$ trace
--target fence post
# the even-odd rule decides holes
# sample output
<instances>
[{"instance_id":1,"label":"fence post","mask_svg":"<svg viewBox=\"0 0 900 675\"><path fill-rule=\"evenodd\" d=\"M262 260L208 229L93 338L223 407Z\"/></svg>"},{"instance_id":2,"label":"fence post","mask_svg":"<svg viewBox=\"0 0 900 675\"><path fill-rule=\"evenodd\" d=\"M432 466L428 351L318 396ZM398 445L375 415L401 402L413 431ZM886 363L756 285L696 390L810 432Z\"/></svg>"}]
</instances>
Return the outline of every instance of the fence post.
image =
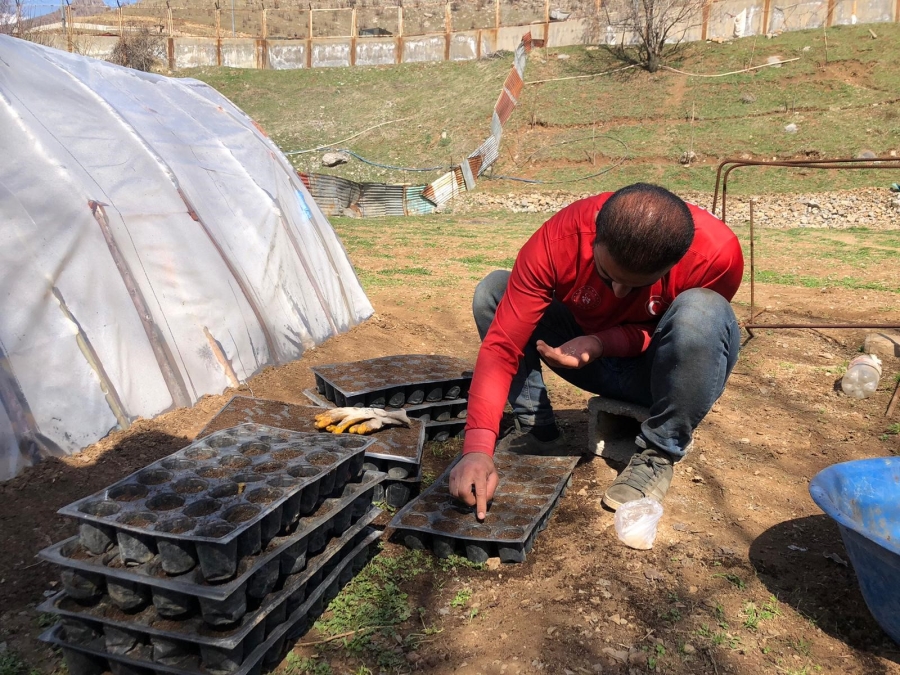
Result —
<instances>
[{"instance_id":1,"label":"fence post","mask_svg":"<svg viewBox=\"0 0 900 675\"><path fill-rule=\"evenodd\" d=\"M832 26L833 22L833 16L835 8L835 0L828 0L827 7L827 11L825 23L826 28Z\"/></svg>"},{"instance_id":2,"label":"fence post","mask_svg":"<svg viewBox=\"0 0 900 675\"><path fill-rule=\"evenodd\" d=\"M120 39L124 34L124 20L122 7L118 5L117 10L117 17L119 29L119 33Z\"/></svg>"},{"instance_id":3,"label":"fence post","mask_svg":"<svg viewBox=\"0 0 900 675\"><path fill-rule=\"evenodd\" d=\"M267 39L267 9L263 8L261 11L261 39Z\"/></svg>"},{"instance_id":4,"label":"fence post","mask_svg":"<svg viewBox=\"0 0 900 675\"><path fill-rule=\"evenodd\" d=\"M357 40L358 34L358 26L357 22L358 18L357 11L355 7L351 9L351 23L350 52L349 59L351 67L356 65Z\"/></svg>"},{"instance_id":5,"label":"fence post","mask_svg":"<svg viewBox=\"0 0 900 675\"><path fill-rule=\"evenodd\" d=\"M550 14L550 0L545 0L544 11L544 36L545 57L546 55L546 51L549 47Z\"/></svg>"},{"instance_id":6,"label":"fence post","mask_svg":"<svg viewBox=\"0 0 900 675\"><path fill-rule=\"evenodd\" d=\"M445 5L445 15L444 19L445 27L445 50L444 57L445 61L449 61L451 56L452 22L451 3L448 1Z\"/></svg>"},{"instance_id":7,"label":"fence post","mask_svg":"<svg viewBox=\"0 0 900 675\"><path fill-rule=\"evenodd\" d=\"M398 31L396 43L396 48L395 63L399 64L403 62L404 32L404 25L403 8L402 4L397 6L398 16Z\"/></svg>"},{"instance_id":8,"label":"fence post","mask_svg":"<svg viewBox=\"0 0 900 675\"><path fill-rule=\"evenodd\" d=\"M708 33L708 28L710 13L710 8L713 0L708 0L703 4L702 11L701 37L701 41L706 41Z\"/></svg>"},{"instance_id":9,"label":"fence post","mask_svg":"<svg viewBox=\"0 0 900 675\"><path fill-rule=\"evenodd\" d=\"M500 23L500 0L495 0L495 20L494 25L495 31L499 31Z\"/></svg>"},{"instance_id":10,"label":"fence post","mask_svg":"<svg viewBox=\"0 0 900 675\"><path fill-rule=\"evenodd\" d=\"M308 35L306 49L306 67L311 69L312 65L313 39L313 13L314 11L310 4L309 10L307 31L308 29Z\"/></svg>"},{"instance_id":11,"label":"fence post","mask_svg":"<svg viewBox=\"0 0 900 675\"><path fill-rule=\"evenodd\" d=\"M216 66L222 66L222 47L221 24L221 10L217 3L215 11L216 48Z\"/></svg>"},{"instance_id":12,"label":"fence post","mask_svg":"<svg viewBox=\"0 0 900 675\"><path fill-rule=\"evenodd\" d=\"M71 53L74 52L74 40L73 36L72 13L68 1L64 9L64 13L66 25L66 29L67 51Z\"/></svg>"},{"instance_id":13,"label":"fence post","mask_svg":"<svg viewBox=\"0 0 900 675\"><path fill-rule=\"evenodd\" d=\"M769 25L771 5L771 0L764 0L762 32L764 36L769 33Z\"/></svg>"}]
</instances>

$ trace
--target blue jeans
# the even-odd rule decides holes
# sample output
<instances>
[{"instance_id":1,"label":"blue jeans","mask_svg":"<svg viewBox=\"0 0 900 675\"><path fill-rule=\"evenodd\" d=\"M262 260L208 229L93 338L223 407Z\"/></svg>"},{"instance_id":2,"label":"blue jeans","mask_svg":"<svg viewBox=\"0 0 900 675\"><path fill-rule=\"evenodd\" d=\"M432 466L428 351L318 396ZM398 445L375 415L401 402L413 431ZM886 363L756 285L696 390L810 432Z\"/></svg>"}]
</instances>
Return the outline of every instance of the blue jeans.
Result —
<instances>
[{"instance_id":1,"label":"blue jeans","mask_svg":"<svg viewBox=\"0 0 900 675\"><path fill-rule=\"evenodd\" d=\"M564 380L586 391L608 398L639 404L650 409L650 417L641 425L642 435L649 444L668 453L676 460L682 458L696 428L722 393L738 357L741 338L737 321L729 302L713 290L697 288L688 290L677 296L657 325L648 349L636 358L603 357L580 369L552 369ZM542 376L542 363L535 343L539 338L554 348L584 333L568 308L553 299L524 349L524 356L513 379L508 399L520 424L529 426L553 423L554 416ZM482 341L493 320L497 306L505 293L510 271L498 270L491 273L477 285L473 301L473 314Z\"/></svg>"}]
</instances>

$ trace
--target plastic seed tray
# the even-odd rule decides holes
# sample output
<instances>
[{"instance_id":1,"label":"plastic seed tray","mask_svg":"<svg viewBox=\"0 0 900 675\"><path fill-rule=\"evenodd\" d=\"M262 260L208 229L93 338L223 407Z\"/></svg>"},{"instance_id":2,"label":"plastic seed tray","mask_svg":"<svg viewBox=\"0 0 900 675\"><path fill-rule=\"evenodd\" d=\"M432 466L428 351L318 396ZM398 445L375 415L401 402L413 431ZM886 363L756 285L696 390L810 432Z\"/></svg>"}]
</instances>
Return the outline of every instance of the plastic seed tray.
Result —
<instances>
[{"instance_id":1,"label":"plastic seed tray","mask_svg":"<svg viewBox=\"0 0 900 675\"><path fill-rule=\"evenodd\" d=\"M304 406L247 397L234 396L197 436L199 438L228 427L251 422L300 432L316 432L314 417L322 412L322 407ZM425 438L425 429L422 423L414 421L411 427L390 427L377 431L374 435L362 437L372 439L372 444L366 448L366 458L381 458L394 462L389 466L384 466L386 471L397 463L416 464L420 463L422 450ZM324 436L335 436L326 432L317 432ZM329 403L326 407L335 407Z\"/></svg>"},{"instance_id":2,"label":"plastic seed tray","mask_svg":"<svg viewBox=\"0 0 900 675\"><path fill-rule=\"evenodd\" d=\"M365 472L362 482L346 484L341 495L323 500L313 514L300 518L296 530L290 535L274 538L265 549L240 561L234 578L218 584L208 583L197 570L178 576L169 576L162 569L158 557L138 566L126 567L116 563L117 557L115 550L103 555L93 555L81 546L76 536L40 551L40 558L62 566L62 583L68 597L85 605L97 604L106 592L112 603L123 612L135 614L152 602L157 613L169 618L183 619L199 611L207 622L219 625L236 621L251 607L257 606L260 599L286 577L304 569L307 557L316 554L326 546L330 535L345 532L352 520L363 516L370 508L375 487L387 476L383 473Z\"/></svg>"},{"instance_id":3,"label":"plastic seed tray","mask_svg":"<svg viewBox=\"0 0 900 675\"><path fill-rule=\"evenodd\" d=\"M322 552L310 559L302 572L288 576L280 590L273 591L264 598L259 608L246 614L230 626L215 628L208 626L197 616L181 621L174 621L160 616L152 606L140 612L129 615L124 613L107 598L92 607L85 607L68 598L63 591L38 606L38 611L58 614L64 616L71 636L88 635L95 639L87 630L97 624L101 624L107 650L113 647L120 632L127 631L131 638L126 644L130 648L138 644L151 645L162 640L175 640L231 651L240 646L242 653L249 653L275 625L280 624L290 612L303 602L307 587L314 587L339 561L372 532L367 526L382 512L373 507L339 538L332 540Z\"/></svg>"},{"instance_id":4,"label":"plastic seed tray","mask_svg":"<svg viewBox=\"0 0 900 675\"><path fill-rule=\"evenodd\" d=\"M401 408L394 408L390 406L385 406L386 409L392 410L403 409L410 418L420 419L425 422L444 422L456 419L465 419L467 415L467 399L461 398L450 401L442 401L434 403L425 403L418 405L406 405ZM334 403L323 398L315 391L311 389L304 389L303 393L314 405L326 408L332 408L336 407Z\"/></svg>"},{"instance_id":5,"label":"plastic seed tray","mask_svg":"<svg viewBox=\"0 0 900 675\"><path fill-rule=\"evenodd\" d=\"M316 391L339 407L359 405L369 407L391 407L398 408L461 398L466 398L472 377L473 364L455 357L437 355L397 355L361 361L331 364L312 367L316 380Z\"/></svg>"},{"instance_id":6,"label":"plastic seed tray","mask_svg":"<svg viewBox=\"0 0 900 675\"><path fill-rule=\"evenodd\" d=\"M226 579L234 570L212 562L217 558L240 558L243 551L253 552L277 535L290 529L301 513L310 513L319 494L327 494L359 475L371 438L292 432L261 425L248 424L220 431L132 474L105 489L62 508L59 512L80 521L80 541L87 550L100 555L117 542L121 564L145 564L159 552L165 572L176 574L191 570L197 563L208 580Z\"/></svg>"},{"instance_id":7,"label":"plastic seed tray","mask_svg":"<svg viewBox=\"0 0 900 675\"><path fill-rule=\"evenodd\" d=\"M440 442L444 442L452 438L464 438L466 424L465 420L455 420L446 422L430 422L426 424L426 440Z\"/></svg>"},{"instance_id":8,"label":"plastic seed tray","mask_svg":"<svg viewBox=\"0 0 900 675\"><path fill-rule=\"evenodd\" d=\"M280 624L273 626L261 643L254 647L253 642L243 645L244 649L253 648L247 653L194 650L176 641L147 646L136 645L123 653L106 649L105 640L82 634L77 636L79 644L73 642L64 625L58 624L47 630L39 638L45 642L61 647L70 675L97 675L109 671L116 675L137 675L151 671L179 675L259 675L264 667L272 667L281 659L286 642L295 640L304 634L326 606L366 563L376 550L379 532L375 531L368 535L342 559L316 587L307 592L305 600Z\"/></svg>"},{"instance_id":9,"label":"plastic seed tray","mask_svg":"<svg viewBox=\"0 0 900 675\"><path fill-rule=\"evenodd\" d=\"M387 478L376 486L373 496L373 502L383 502L394 509L398 509L402 507L419 494L421 486L422 474L422 467L420 464L412 474L404 467L394 467L387 472ZM378 470L376 465L370 460L363 466L368 470Z\"/></svg>"},{"instance_id":10,"label":"plastic seed tray","mask_svg":"<svg viewBox=\"0 0 900 675\"><path fill-rule=\"evenodd\" d=\"M578 457L543 456L497 453L494 460L500 480L485 521L481 524L476 520L473 507L468 507L450 497L448 482L450 472L459 460L455 460L439 478L422 495L405 506L395 515L390 524L408 547L415 549L431 548L440 558L462 553L474 562L483 562L496 555L504 562L523 562L530 551L537 533L546 526L547 520L571 481L571 474L578 461Z\"/></svg>"}]
</instances>

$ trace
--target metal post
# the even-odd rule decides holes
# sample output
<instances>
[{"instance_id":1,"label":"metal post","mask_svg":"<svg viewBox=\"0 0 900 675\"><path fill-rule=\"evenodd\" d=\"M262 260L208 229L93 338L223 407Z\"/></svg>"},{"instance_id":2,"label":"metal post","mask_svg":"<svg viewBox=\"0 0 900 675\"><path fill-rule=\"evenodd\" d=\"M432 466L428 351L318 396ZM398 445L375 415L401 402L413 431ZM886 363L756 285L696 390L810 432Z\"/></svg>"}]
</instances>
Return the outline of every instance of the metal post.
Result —
<instances>
[{"instance_id":1,"label":"metal post","mask_svg":"<svg viewBox=\"0 0 900 675\"><path fill-rule=\"evenodd\" d=\"M235 24L235 13L234 0L231 0L231 13L232 33L232 37L236 37Z\"/></svg>"},{"instance_id":2,"label":"metal post","mask_svg":"<svg viewBox=\"0 0 900 675\"><path fill-rule=\"evenodd\" d=\"M755 247L754 224L754 201L752 198L749 203L750 250L750 274L751 282L755 279ZM755 317L755 284L751 283L750 288L750 311L749 322L752 323Z\"/></svg>"}]
</instances>

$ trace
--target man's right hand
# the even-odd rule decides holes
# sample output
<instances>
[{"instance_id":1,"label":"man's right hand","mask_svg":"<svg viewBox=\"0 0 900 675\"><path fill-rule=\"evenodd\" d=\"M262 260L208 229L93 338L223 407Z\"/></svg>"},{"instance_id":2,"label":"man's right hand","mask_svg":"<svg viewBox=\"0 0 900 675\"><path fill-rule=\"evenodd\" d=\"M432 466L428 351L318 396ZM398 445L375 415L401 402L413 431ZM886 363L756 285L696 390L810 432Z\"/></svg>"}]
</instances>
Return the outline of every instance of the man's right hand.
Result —
<instances>
[{"instance_id":1,"label":"man's right hand","mask_svg":"<svg viewBox=\"0 0 900 675\"><path fill-rule=\"evenodd\" d=\"M449 479L449 490L451 495L468 505L476 507L476 515L479 520L484 520L487 512L487 503L493 496L499 481L499 477L497 473L491 456L480 452L472 452L463 456L451 472Z\"/></svg>"}]
</instances>

